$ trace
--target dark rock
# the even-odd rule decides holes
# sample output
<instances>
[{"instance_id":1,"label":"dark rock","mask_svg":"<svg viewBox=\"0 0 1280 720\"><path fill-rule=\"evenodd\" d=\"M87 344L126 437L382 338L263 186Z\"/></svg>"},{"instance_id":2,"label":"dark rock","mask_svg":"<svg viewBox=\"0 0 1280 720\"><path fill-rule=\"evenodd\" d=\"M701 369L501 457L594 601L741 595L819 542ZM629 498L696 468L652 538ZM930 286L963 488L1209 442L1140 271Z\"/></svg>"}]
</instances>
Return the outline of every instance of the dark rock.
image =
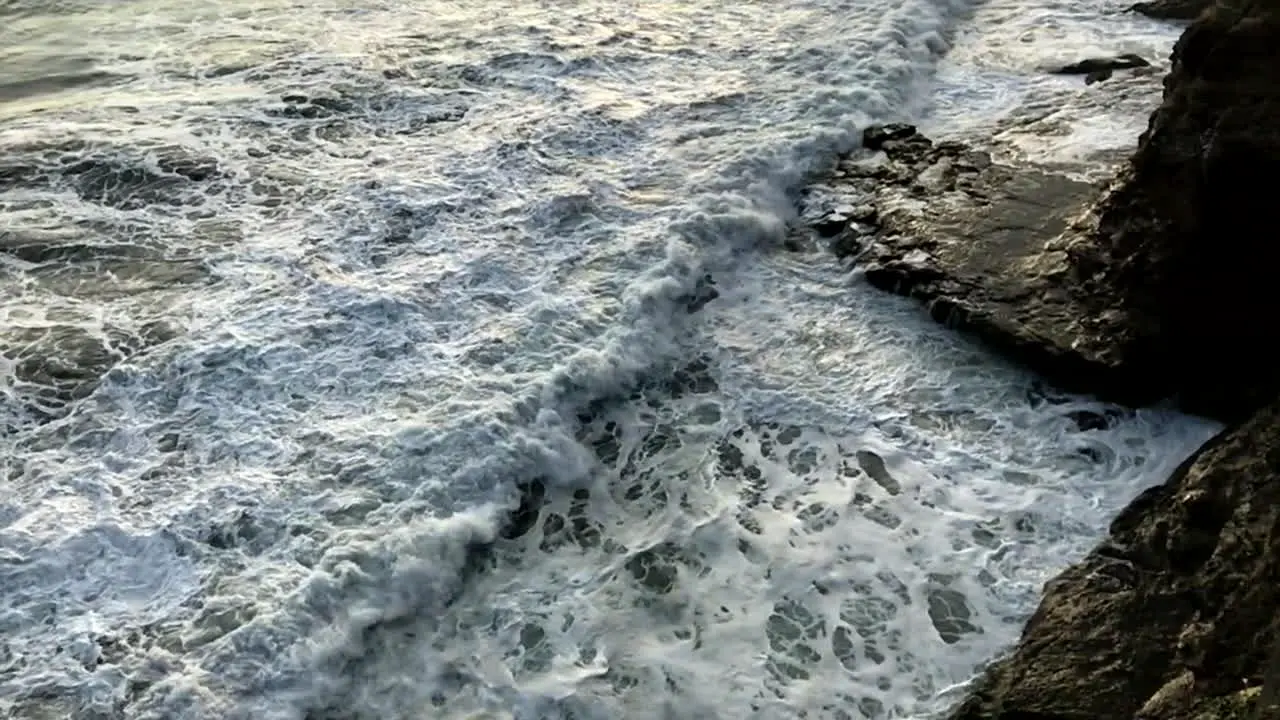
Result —
<instances>
[{"instance_id":1,"label":"dark rock","mask_svg":"<svg viewBox=\"0 0 1280 720\"><path fill-rule=\"evenodd\" d=\"M967 635L981 633L981 629L971 622L972 612L964 595L952 588L932 588L928 593L928 614L935 629L945 644L955 644Z\"/></svg>"},{"instance_id":2,"label":"dark rock","mask_svg":"<svg viewBox=\"0 0 1280 720\"><path fill-rule=\"evenodd\" d=\"M875 482L891 495L897 495L901 493L901 484L889 472L883 458L873 452L860 450L856 454L856 460L860 468Z\"/></svg>"},{"instance_id":3,"label":"dark rock","mask_svg":"<svg viewBox=\"0 0 1280 720\"><path fill-rule=\"evenodd\" d=\"M877 287L925 300L936 319L969 330L1045 374L1064 389L1091 392L1128 404L1146 404L1175 395L1186 410L1229 421L1241 419L1280 392L1280 362L1276 362L1268 318L1280 315L1280 295L1271 290L1273 269L1280 266L1280 247L1263 228L1270 227L1274 194L1262 179L1280 176L1280 2L1268 1L1214 7L1189 28L1177 44L1162 106L1155 112L1134 156L1098 201L1092 187L1042 169L965 163L966 151L948 142L935 145L908 126L868 128L864 144L884 150L884 162L847 165L844 175L852 193L870 196L878 211L878 232L871 239L840 234L830 245L856 255L868 281Z\"/></svg>"},{"instance_id":4,"label":"dark rock","mask_svg":"<svg viewBox=\"0 0 1280 720\"><path fill-rule=\"evenodd\" d=\"M891 124L879 126L872 126L864 129L862 146L871 150L882 150L886 142L905 139L919 135L915 127L907 124Z\"/></svg>"},{"instance_id":5,"label":"dark rock","mask_svg":"<svg viewBox=\"0 0 1280 720\"><path fill-rule=\"evenodd\" d=\"M1090 58L1051 70L1051 74L1083 74L1087 75L1122 69L1130 69L1144 67L1150 67L1151 63L1136 54L1124 54L1115 57L1107 58Z\"/></svg>"},{"instance_id":6,"label":"dark rock","mask_svg":"<svg viewBox=\"0 0 1280 720\"><path fill-rule=\"evenodd\" d=\"M30 420L45 421L61 417L78 401L88 397L113 368L154 347L183 335L185 325L176 317L150 315L123 326L112 323L101 325L90 315L81 315L72 307L98 308L120 298L146 299L147 307L164 308L171 302L170 295L184 286L209 281L202 262L172 257L172 252L141 237L137 242L112 242L110 236L87 227L0 232L0 254L29 264L22 272L23 281L53 296L72 298L74 303L61 306L52 316L58 320L45 323L12 323L0 327L0 356L9 362L13 375L9 398Z\"/></svg>"},{"instance_id":7,"label":"dark rock","mask_svg":"<svg viewBox=\"0 0 1280 720\"><path fill-rule=\"evenodd\" d=\"M876 221L877 212L874 206L867 204L858 206L846 205L838 207L813 224L813 228L820 237L827 238L835 237L848 228L853 223L870 224Z\"/></svg>"},{"instance_id":8,"label":"dark rock","mask_svg":"<svg viewBox=\"0 0 1280 720\"><path fill-rule=\"evenodd\" d=\"M1117 411L1099 412L1079 410L1068 413L1067 417L1074 423L1079 430L1084 432L1107 429L1113 426L1120 416Z\"/></svg>"},{"instance_id":9,"label":"dark rock","mask_svg":"<svg viewBox=\"0 0 1280 720\"><path fill-rule=\"evenodd\" d=\"M1280 363L1276 363L1268 318L1280 313L1280 296L1273 291L1273 268L1280 265L1280 246L1266 229L1275 213L1271 184L1256 179L1280 176L1280 2L1221 3L1190 26L1176 45L1162 105L1154 114L1131 161L1082 226L1064 238L1073 272L1084 294L1126 316L1119 329L1130 338L1124 348L1130 367L1151 373L1156 384L1181 395L1186 409L1230 420L1241 418L1280 392Z\"/></svg>"},{"instance_id":10,"label":"dark rock","mask_svg":"<svg viewBox=\"0 0 1280 720\"><path fill-rule=\"evenodd\" d=\"M546 487L543 481L538 479L519 485L520 493L520 501L518 507L509 514L506 523L499 534L505 539L512 540L522 537L535 527L540 516L546 497Z\"/></svg>"},{"instance_id":11,"label":"dark rock","mask_svg":"<svg viewBox=\"0 0 1280 720\"><path fill-rule=\"evenodd\" d=\"M854 255L868 282L880 289L922 299L937 320L972 333L1045 373L1061 387L1089 392L1103 386L1115 396L1142 401L1157 399L1159 391L1143 384L1142 378L1125 372L1121 357L1115 357L1112 316L1099 316L1087 299L1072 293L1066 249L1051 242L1068 228L1072 218L1085 212L1098 191L1091 185L1036 168L1016 168L991 162L989 157L954 143L933 143L914 131L867 129L867 136L883 140L886 161L880 164L847 164L841 167L849 194L870 197L874 208L875 232L865 237L854 226L846 229L830 243L838 255Z\"/></svg>"},{"instance_id":12,"label":"dark rock","mask_svg":"<svg viewBox=\"0 0 1280 720\"><path fill-rule=\"evenodd\" d=\"M1027 625L1017 650L988 670L975 692L953 715L954 720L1135 720L1216 720L1215 708L1255 705L1270 651L1280 634L1280 480L1280 402L1267 407L1247 423L1225 433L1188 460L1167 482L1144 493L1114 521L1107 542L1048 584L1043 602Z\"/></svg>"},{"instance_id":13,"label":"dark rock","mask_svg":"<svg viewBox=\"0 0 1280 720\"><path fill-rule=\"evenodd\" d=\"M848 226L851 221L846 215L838 212L833 212L820 220L814 224L814 230L818 233L820 237L827 238L837 236Z\"/></svg>"},{"instance_id":14,"label":"dark rock","mask_svg":"<svg viewBox=\"0 0 1280 720\"><path fill-rule=\"evenodd\" d=\"M299 93L281 95L282 106L270 108L266 113L270 116L295 119L320 119L349 114L355 111L355 104L348 100L340 97L311 96Z\"/></svg>"},{"instance_id":15,"label":"dark rock","mask_svg":"<svg viewBox=\"0 0 1280 720\"><path fill-rule=\"evenodd\" d=\"M859 255L865 247L863 240L865 234L859 231L862 229L852 225L848 226L831 240L828 248L839 257L850 257Z\"/></svg>"},{"instance_id":16,"label":"dark rock","mask_svg":"<svg viewBox=\"0 0 1280 720\"><path fill-rule=\"evenodd\" d=\"M668 390L672 397L678 398L690 395L709 394L719 389L713 369L706 358L698 358L674 372Z\"/></svg>"},{"instance_id":17,"label":"dark rock","mask_svg":"<svg viewBox=\"0 0 1280 720\"><path fill-rule=\"evenodd\" d=\"M1085 80L1086 85L1090 85L1110 79L1114 72L1110 69L1104 69L1091 72L1086 75Z\"/></svg>"},{"instance_id":18,"label":"dark rock","mask_svg":"<svg viewBox=\"0 0 1280 720\"><path fill-rule=\"evenodd\" d=\"M1154 0L1149 2L1141 2L1130 7L1131 11L1157 19L1190 21L1196 19L1213 5L1213 0Z\"/></svg>"},{"instance_id":19,"label":"dark rock","mask_svg":"<svg viewBox=\"0 0 1280 720\"><path fill-rule=\"evenodd\" d=\"M710 275L706 275L697 282L693 291L686 299L686 310L690 315L701 310L710 302L721 295L715 285L714 278Z\"/></svg>"},{"instance_id":20,"label":"dark rock","mask_svg":"<svg viewBox=\"0 0 1280 720\"><path fill-rule=\"evenodd\" d=\"M144 148L105 146L91 147L80 141L63 143L17 145L6 147L6 157L0 160L0 190L19 187L71 190L87 201L125 210L133 210L149 205L181 206L201 203L205 194L217 189L212 183L225 175L215 159L198 155L182 146L173 145Z\"/></svg>"},{"instance_id":21,"label":"dark rock","mask_svg":"<svg viewBox=\"0 0 1280 720\"><path fill-rule=\"evenodd\" d=\"M791 228L783 239L782 244L783 249L789 252L804 252L811 249L810 239L808 233L802 228Z\"/></svg>"}]
</instances>

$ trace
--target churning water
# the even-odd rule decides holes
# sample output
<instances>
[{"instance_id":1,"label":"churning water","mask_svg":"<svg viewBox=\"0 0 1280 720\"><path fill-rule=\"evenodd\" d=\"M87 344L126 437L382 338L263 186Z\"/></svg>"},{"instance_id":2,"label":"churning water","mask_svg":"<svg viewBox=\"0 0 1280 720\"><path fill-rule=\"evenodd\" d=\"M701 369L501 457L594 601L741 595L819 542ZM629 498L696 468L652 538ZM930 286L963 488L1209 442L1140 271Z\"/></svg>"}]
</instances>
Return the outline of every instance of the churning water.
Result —
<instances>
[{"instance_id":1,"label":"churning water","mask_svg":"<svg viewBox=\"0 0 1280 720\"><path fill-rule=\"evenodd\" d=\"M1107 16L1111 6L1044 0L778 0L555 1L0 0L0 483L0 714L20 718L355 720L427 718L875 718L928 716L952 701L954 688L1015 638L1044 581L1091 545L1124 502L1165 475L1214 428L1165 410L1128 412L1055 392L925 319L913 304L873 292L821 251L783 252L781 241L803 211L796 199L872 121L911 120L1095 174L1138 131L1158 92L1158 74L1090 88L1037 70L1078 50L1137 51L1162 62L1177 29Z\"/></svg>"}]
</instances>

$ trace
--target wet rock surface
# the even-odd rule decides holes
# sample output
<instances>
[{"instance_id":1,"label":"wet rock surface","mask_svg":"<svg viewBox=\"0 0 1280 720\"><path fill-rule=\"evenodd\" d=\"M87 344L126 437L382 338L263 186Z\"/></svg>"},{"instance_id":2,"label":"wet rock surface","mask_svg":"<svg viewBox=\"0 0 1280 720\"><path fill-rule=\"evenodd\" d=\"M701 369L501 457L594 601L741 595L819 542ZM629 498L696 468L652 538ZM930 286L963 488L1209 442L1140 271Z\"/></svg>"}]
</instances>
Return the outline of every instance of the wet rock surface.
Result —
<instances>
[{"instance_id":1,"label":"wet rock surface","mask_svg":"<svg viewBox=\"0 0 1280 720\"><path fill-rule=\"evenodd\" d=\"M6 155L0 158L0 191L17 188L71 191L85 201L121 210L135 210L152 205L180 206L190 204L200 197L199 192L212 192L225 174L214 159L199 156L175 146L160 146L143 153L116 147L95 147L81 141L45 145L15 145L6 148Z\"/></svg>"},{"instance_id":2,"label":"wet rock surface","mask_svg":"<svg viewBox=\"0 0 1280 720\"><path fill-rule=\"evenodd\" d=\"M1089 58L1050 70L1052 74L1089 74L1104 71L1150 67L1151 63L1137 54L1124 54L1113 57L1101 58Z\"/></svg>"},{"instance_id":3,"label":"wet rock surface","mask_svg":"<svg viewBox=\"0 0 1280 720\"><path fill-rule=\"evenodd\" d=\"M1280 299L1269 291L1268 269L1280 265L1280 245L1262 240L1267 194L1254 179L1280 173L1280 87L1260 75L1280 69L1280 36L1255 40L1256 23L1243 21L1206 32L1203 28L1226 22L1211 14L1191 28L1180 43L1164 101L1133 158L1108 188L1099 188L1046 168L995 164L987 154L954 142L935 142L907 124L867 128L862 145L874 155L842 160L828 189L844 199L812 225L838 255L852 258L874 287L924 300L936 319L972 333L1042 373L1064 389L1093 393L1126 404L1143 405L1176 395L1188 411L1238 421L1280 391L1280 366L1273 362L1268 324L1255 320L1280 312ZM1235 44L1250 59L1234 61L1214 44ZM1219 110L1214 103L1234 92L1240 103Z\"/></svg>"},{"instance_id":4,"label":"wet rock surface","mask_svg":"<svg viewBox=\"0 0 1280 720\"><path fill-rule=\"evenodd\" d=\"M1117 70L1131 70L1151 68L1151 63L1141 56L1134 54L1125 54L1112 57L1089 58L1070 64L1050 69L1050 74L1067 75L1084 75L1086 84L1092 84L1110 79Z\"/></svg>"},{"instance_id":5,"label":"wet rock surface","mask_svg":"<svg viewBox=\"0 0 1280 720\"><path fill-rule=\"evenodd\" d=\"M1273 1L1220 5L1191 26L1177 44L1162 106L1154 114L1131 160L1104 192L1046 168L993 164L987 155L956 143L933 141L906 125L867 128L863 144L874 156L842 161L831 184L834 193L848 200L813 224L839 254L853 257L873 286L925 300L935 318L971 332L1041 372L1061 387L1140 406L1175 395L1186 410L1230 421L1240 420L1280 392L1280 364L1275 362L1270 325L1261 319L1280 314L1280 297L1271 291L1271 269L1280 265L1280 245L1270 241L1270 185L1260 180L1280 173L1280 3Z\"/></svg>"},{"instance_id":6,"label":"wet rock surface","mask_svg":"<svg viewBox=\"0 0 1280 720\"><path fill-rule=\"evenodd\" d=\"M1076 218L1086 213L1099 188L1048 170L995 164L987 154L952 142L935 143L908 125L868 128L863 146L880 153L869 159L843 162L832 187L849 201L822 218L816 225L838 255L851 258L874 287L924 300L935 319L971 333L1045 373L1061 386L1077 390L1107 388L1127 399L1152 399L1159 391L1133 384L1139 378L1129 377L1121 329L1122 317L1097 312L1109 299L1077 294L1065 247L1059 239Z\"/></svg>"},{"instance_id":7,"label":"wet rock surface","mask_svg":"<svg viewBox=\"0 0 1280 720\"><path fill-rule=\"evenodd\" d=\"M112 369L182 334L182 323L166 311L166 299L175 289L210 282L206 266L196 258L176 256L134 228L65 228L60 231L43 233L0 231L0 258L12 263L0 272L0 283L10 304L5 324L0 327L0 365L8 374L8 392L0 406L0 432L10 432L12 423L43 422L63 416L78 401L90 395ZM38 314L24 311L20 304L23 297L40 298L56 297L70 302L54 311ZM135 302L136 311L127 315L109 316L101 309L116 301Z\"/></svg>"},{"instance_id":8,"label":"wet rock surface","mask_svg":"<svg viewBox=\"0 0 1280 720\"><path fill-rule=\"evenodd\" d=\"M178 146L161 143L132 146L74 140L54 142L6 142L0 150L0 200L5 211L18 220L0 230L0 349L0 373L8 391L0 400L0 433L62 417L93 392L109 372L183 333L173 300L188 288L215 281L204 258L217 249L240 241L239 225L218 216L208 199L225 191L229 172L213 158Z\"/></svg>"}]
</instances>

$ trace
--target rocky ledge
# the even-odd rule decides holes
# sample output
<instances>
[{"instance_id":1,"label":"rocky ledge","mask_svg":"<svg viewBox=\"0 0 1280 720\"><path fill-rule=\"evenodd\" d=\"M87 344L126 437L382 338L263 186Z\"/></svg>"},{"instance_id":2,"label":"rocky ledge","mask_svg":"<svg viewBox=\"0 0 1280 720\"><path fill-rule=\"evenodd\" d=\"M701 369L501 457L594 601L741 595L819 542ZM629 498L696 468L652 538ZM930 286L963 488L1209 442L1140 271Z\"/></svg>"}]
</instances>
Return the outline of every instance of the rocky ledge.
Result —
<instances>
[{"instance_id":1,"label":"rocky ledge","mask_svg":"<svg viewBox=\"0 0 1280 720\"><path fill-rule=\"evenodd\" d=\"M833 207L815 226L839 254L853 259L873 286L924 300L937 319L968 330L1067 388L1137 405L1173 396L1189 411L1221 419L1229 426L1162 485L1142 494L1113 524L1109 537L1085 559L1052 581L1017 646L981 677L952 720L1196 720L1280 718L1280 364L1271 335L1280 302L1273 278L1280 263L1272 186L1280 171L1280 0L1219 0L1191 24L1177 44L1163 98L1132 158L1106 187L1093 187L1043 168L1007 166L955 143L934 143L908 126L872 127L863 137L870 156L843 161L825 191Z\"/></svg>"},{"instance_id":2,"label":"rocky ledge","mask_svg":"<svg viewBox=\"0 0 1280 720\"><path fill-rule=\"evenodd\" d=\"M873 286L924 300L936 320L970 332L1046 374L1061 387L1082 391L1099 391L1137 403L1155 399L1164 391L1130 361L1123 338L1130 330L1116 309L1120 300L1112 295L1089 295L1074 283L1067 255L1068 231L1085 216L1100 189L1047 170L994 164L987 154L953 143L935 143L907 125L868 128L863 145L880 153L868 159L844 162L836 172L835 194L848 200L817 224L838 255L852 258Z\"/></svg>"},{"instance_id":3,"label":"rocky ledge","mask_svg":"<svg viewBox=\"0 0 1280 720\"><path fill-rule=\"evenodd\" d=\"M1162 106L1153 116L1133 158L1107 188L1095 188L1044 168L1005 166L955 143L934 143L908 126L868 128L863 144L876 155L844 161L835 174L834 191L850 202L817 224L840 254L854 257L874 286L926 300L936 318L972 331L1000 349L1011 352L1068 389L1090 392L1127 404L1145 404L1176 395L1188 411L1238 421L1280 393L1280 363L1276 362L1268 319L1280 313L1280 295L1271 291L1273 268L1280 266L1280 243L1273 242L1271 181L1280 175L1280 2L1223 2L1187 29L1177 46Z\"/></svg>"}]
</instances>

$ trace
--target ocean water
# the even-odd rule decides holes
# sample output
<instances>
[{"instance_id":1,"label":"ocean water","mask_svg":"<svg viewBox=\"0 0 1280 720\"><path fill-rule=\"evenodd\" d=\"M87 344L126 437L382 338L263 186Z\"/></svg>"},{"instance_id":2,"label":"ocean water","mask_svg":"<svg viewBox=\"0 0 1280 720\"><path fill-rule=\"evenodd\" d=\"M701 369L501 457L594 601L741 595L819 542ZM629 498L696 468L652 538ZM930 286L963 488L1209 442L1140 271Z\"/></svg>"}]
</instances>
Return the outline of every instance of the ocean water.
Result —
<instances>
[{"instance_id":1,"label":"ocean water","mask_svg":"<svg viewBox=\"0 0 1280 720\"><path fill-rule=\"evenodd\" d=\"M0 0L0 21L0 716L16 718L346 720L441 718L929 718L950 704L979 667L1014 641L1045 580L1093 545L1120 506L1165 475L1217 428L1159 407L1129 411L1059 392L926 319L915 304L874 292L817 246L783 247L804 216L840 199L822 175L870 122L914 120L933 131L1100 178L1133 140L1159 95L1159 69L1092 86L1041 69L1097 51L1142 53L1162 67L1179 28L1123 17L1104 0L832 0L624 2L168 0Z\"/></svg>"}]
</instances>

